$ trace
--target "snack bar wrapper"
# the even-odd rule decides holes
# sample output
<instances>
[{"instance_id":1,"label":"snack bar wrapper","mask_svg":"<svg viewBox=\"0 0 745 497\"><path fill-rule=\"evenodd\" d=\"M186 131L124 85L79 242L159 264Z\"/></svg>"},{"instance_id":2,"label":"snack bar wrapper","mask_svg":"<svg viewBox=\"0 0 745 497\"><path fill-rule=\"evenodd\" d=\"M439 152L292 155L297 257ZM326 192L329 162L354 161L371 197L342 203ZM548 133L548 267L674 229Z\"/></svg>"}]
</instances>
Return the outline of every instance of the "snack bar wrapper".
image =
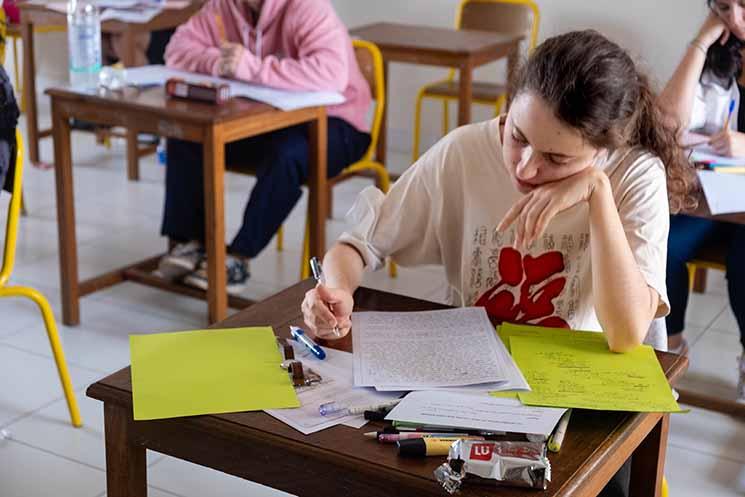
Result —
<instances>
[{"instance_id":1,"label":"snack bar wrapper","mask_svg":"<svg viewBox=\"0 0 745 497\"><path fill-rule=\"evenodd\" d=\"M449 494L454 494L464 481L492 486L514 486L541 489L545 490L550 479L550 463L546 455L546 445L542 442L479 441L471 440L458 440L451 445L447 461L435 470L435 476Z\"/></svg>"}]
</instances>

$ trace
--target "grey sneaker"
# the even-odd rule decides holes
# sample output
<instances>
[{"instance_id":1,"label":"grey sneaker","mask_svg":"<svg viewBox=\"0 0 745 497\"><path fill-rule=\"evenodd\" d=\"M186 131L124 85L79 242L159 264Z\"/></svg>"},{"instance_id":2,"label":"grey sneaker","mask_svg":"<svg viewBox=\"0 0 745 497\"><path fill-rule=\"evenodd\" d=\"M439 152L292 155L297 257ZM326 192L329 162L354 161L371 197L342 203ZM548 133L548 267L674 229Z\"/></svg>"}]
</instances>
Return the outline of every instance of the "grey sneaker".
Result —
<instances>
[{"instance_id":1,"label":"grey sneaker","mask_svg":"<svg viewBox=\"0 0 745 497\"><path fill-rule=\"evenodd\" d=\"M200 263L205 257L204 249L200 243L196 241L178 244L167 254L160 259L159 263L158 270L163 278L173 281L183 277L196 270Z\"/></svg>"},{"instance_id":2,"label":"grey sneaker","mask_svg":"<svg viewBox=\"0 0 745 497\"><path fill-rule=\"evenodd\" d=\"M737 396L736 400L738 403L745 404L745 353L738 358L738 377Z\"/></svg>"},{"instance_id":3,"label":"grey sneaker","mask_svg":"<svg viewBox=\"0 0 745 497\"><path fill-rule=\"evenodd\" d=\"M228 293L237 293L246 288L246 282L250 276L248 259L227 254L226 258L226 269L227 273L226 277L227 289ZM186 276L183 281L187 284L207 291L208 285L207 260L203 259L200 263L198 269Z\"/></svg>"}]
</instances>

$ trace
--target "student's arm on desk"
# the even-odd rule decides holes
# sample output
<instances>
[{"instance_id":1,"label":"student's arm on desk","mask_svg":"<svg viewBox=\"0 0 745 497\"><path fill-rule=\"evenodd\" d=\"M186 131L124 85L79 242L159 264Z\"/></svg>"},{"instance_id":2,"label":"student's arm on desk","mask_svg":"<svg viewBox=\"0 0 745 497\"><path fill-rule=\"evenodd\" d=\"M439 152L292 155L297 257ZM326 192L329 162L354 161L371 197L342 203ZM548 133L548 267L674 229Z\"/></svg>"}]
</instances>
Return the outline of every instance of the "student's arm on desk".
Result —
<instances>
[{"instance_id":1,"label":"student's arm on desk","mask_svg":"<svg viewBox=\"0 0 745 497\"><path fill-rule=\"evenodd\" d=\"M697 87L704 67L706 56L705 51L714 43L719 43L726 40L729 35L722 20L711 11L708 17L701 27L698 34L686 48L683 58L669 81L659 96L661 105L671 119L675 119L676 123L684 129L690 121Z\"/></svg>"},{"instance_id":2,"label":"student's arm on desk","mask_svg":"<svg viewBox=\"0 0 745 497\"><path fill-rule=\"evenodd\" d=\"M610 349L615 352L625 352L633 349L642 343L658 310L660 298L658 293L648 282L641 270L631 246L628 233L630 229L623 224L613 197L610 184L604 173L599 173L600 179L590 199L590 245L592 266L593 298L597 316L604 332ZM658 244L664 247L664 241L667 236L667 225L649 227L653 230L659 229L665 233L654 235L661 240ZM667 206L667 199L653 196L651 200L663 201L663 205ZM637 252L651 250L645 247L637 247ZM664 267L664 259L658 262Z\"/></svg>"},{"instance_id":3,"label":"student's arm on desk","mask_svg":"<svg viewBox=\"0 0 745 497\"><path fill-rule=\"evenodd\" d=\"M348 56L350 41L346 28L336 15L330 2L296 2L286 15L291 17L284 23L288 33L282 33L281 37L289 37L297 48L297 56L279 57L273 53L259 57L248 50L244 50L235 72L235 78L250 82L287 90L322 91L336 91L341 92L348 86L350 70Z\"/></svg>"},{"instance_id":4,"label":"student's arm on desk","mask_svg":"<svg viewBox=\"0 0 745 497\"><path fill-rule=\"evenodd\" d=\"M364 262L359 252L351 246L343 243L336 243L325 255L323 263L323 271L326 281L326 285L319 284L307 292L301 307L306 325L313 334L322 338L329 339L341 338L333 332L336 327L341 332L341 336L347 335L351 327L351 314L354 306L353 297L354 292L361 284L364 268Z\"/></svg>"},{"instance_id":5,"label":"student's arm on desk","mask_svg":"<svg viewBox=\"0 0 745 497\"><path fill-rule=\"evenodd\" d=\"M323 270L326 280L326 286L320 285L306 293L302 308L306 324L311 331L323 338L333 339L332 330L337 325L345 336L349 330L349 319L353 306L352 295L361 283L365 267L374 270L384 267L386 257L391 257L402 265L433 264L442 264L439 230L442 224L442 213L444 192L439 193L440 202L433 202L429 184L436 183L437 163L445 158L441 146L437 145L429 151L396 182L387 195L372 187L365 189L359 196L348 216L352 229L344 234L325 256L323 262Z\"/></svg>"},{"instance_id":6,"label":"student's arm on desk","mask_svg":"<svg viewBox=\"0 0 745 497\"><path fill-rule=\"evenodd\" d=\"M221 55L219 36L215 23L214 12L206 7L195 14L184 24L177 29L166 48L164 57L166 64L169 68L218 76L218 68Z\"/></svg>"}]
</instances>

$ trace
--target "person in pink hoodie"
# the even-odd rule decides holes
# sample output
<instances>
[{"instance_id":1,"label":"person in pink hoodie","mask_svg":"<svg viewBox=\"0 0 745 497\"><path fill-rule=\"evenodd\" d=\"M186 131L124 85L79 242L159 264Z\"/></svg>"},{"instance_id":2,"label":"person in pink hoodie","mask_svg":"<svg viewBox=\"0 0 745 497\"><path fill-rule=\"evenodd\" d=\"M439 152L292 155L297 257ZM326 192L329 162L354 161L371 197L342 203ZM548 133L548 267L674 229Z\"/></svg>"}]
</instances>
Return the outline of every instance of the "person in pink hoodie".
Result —
<instances>
[{"instance_id":1,"label":"person in pink hoodie","mask_svg":"<svg viewBox=\"0 0 745 497\"><path fill-rule=\"evenodd\" d=\"M328 107L328 174L331 178L362 157L370 144L369 126L366 119L371 102L370 90L357 64L349 34L328 0L209 0L198 14L177 29L166 49L165 64L172 68L237 79L282 89L338 91L344 95L345 103ZM232 143L226 147L226 162L257 165L257 181L250 195L241 227L230 245L226 268L229 292L240 291L249 276L248 260L259 254L266 246L301 197L301 187L307 179L309 163L307 125L300 125ZM159 270L165 278L182 280L199 288L207 288L206 264L203 247L204 233L204 201L202 167L202 145L172 138L167 145L166 194L162 233L178 244L160 261Z\"/></svg>"}]
</instances>

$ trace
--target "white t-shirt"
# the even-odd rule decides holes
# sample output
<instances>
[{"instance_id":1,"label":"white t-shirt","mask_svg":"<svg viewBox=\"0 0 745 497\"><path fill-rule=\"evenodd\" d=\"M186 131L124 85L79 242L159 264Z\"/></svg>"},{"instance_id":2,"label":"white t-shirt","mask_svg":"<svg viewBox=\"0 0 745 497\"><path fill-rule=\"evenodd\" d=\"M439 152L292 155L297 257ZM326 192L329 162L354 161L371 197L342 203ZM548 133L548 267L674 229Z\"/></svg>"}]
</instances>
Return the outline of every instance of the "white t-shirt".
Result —
<instances>
[{"instance_id":1,"label":"white t-shirt","mask_svg":"<svg viewBox=\"0 0 745 497\"><path fill-rule=\"evenodd\" d=\"M484 305L492 320L597 331L601 329L594 310L590 255L589 208L586 203L574 206L552 220L543 236L527 250L513 248L515 226L502 234L495 229L509 208L523 195L514 188L503 162L500 123L498 119L465 126L451 132L420 158L393 186L387 196L372 186L362 192L347 216L354 228L339 239L358 249L369 268L381 268L387 255L402 266L432 264L445 265L450 304L460 306ZM610 179L613 194L628 241L643 277L660 296L657 318L670 312L665 281L666 253L669 219L665 172L660 159L640 149L615 151L602 167ZM657 327L652 343L664 348L664 327Z\"/></svg>"},{"instance_id":2,"label":"white t-shirt","mask_svg":"<svg viewBox=\"0 0 745 497\"><path fill-rule=\"evenodd\" d=\"M738 116L740 101L740 92L736 81L731 81L727 89L727 83L717 78L707 71L703 73L696 89L688 130L693 132L710 135L720 132L728 115L730 103L734 98L735 104L729 124L730 131L738 131Z\"/></svg>"}]
</instances>

